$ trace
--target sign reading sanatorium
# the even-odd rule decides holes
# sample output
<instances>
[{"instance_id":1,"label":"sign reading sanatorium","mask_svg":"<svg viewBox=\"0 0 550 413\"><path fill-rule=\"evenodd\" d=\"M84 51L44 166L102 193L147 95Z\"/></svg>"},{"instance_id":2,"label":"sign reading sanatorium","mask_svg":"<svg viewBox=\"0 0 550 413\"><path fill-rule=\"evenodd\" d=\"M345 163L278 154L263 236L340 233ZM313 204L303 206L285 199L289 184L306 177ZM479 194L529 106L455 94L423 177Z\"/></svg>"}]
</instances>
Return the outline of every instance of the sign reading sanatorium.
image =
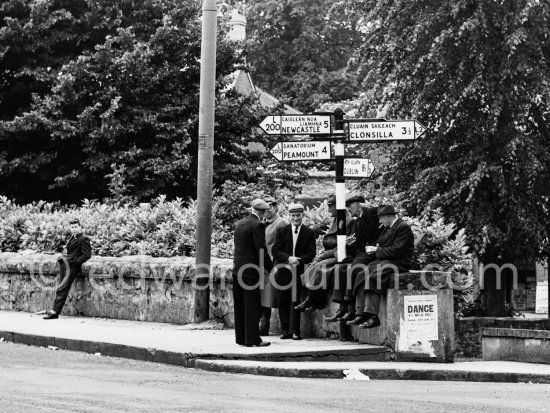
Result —
<instances>
[{"instance_id":1,"label":"sign reading sanatorium","mask_svg":"<svg viewBox=\"0 0 550 413\"><path fill-rule=\"evenodd\" d=\"M328 160L332 159L331 141L290 141L288 142L279 142L269 150L270 154L280 161L297 161L320 160Z\"/></svg>"},{"instance_id":2,"label":"sign reading sanatorium","mask_svg":"<svg viewBox=\"0 0 550 413\"><path fill-rule=\"evenodd\" d=\"M260 124L261 129L269 135L308 135L331 134L331 125L330 116L324 115L276 115L274 116L267 116Z\"/></svg>"},{"instance_id":3,"label":"sign reading sanatorium","mask_svg":"<svg viewBox=\"0 0 550 413\"><path fill-rule=\"evenodd\" d=\"M437 295L412 295L404 297L404 322L406 331L405 334L408 339L425 340L438 340L438 322L437 299Z\"/></svg>"},{"instance_id":4,"label":"sign reading sanatorium","mask_svg":"<svg viewBox=\"0 0 550 413\"><path fill-rule=\"evenodd\" d=\"M358 119L356 120L347 120L348 124L348 142L386 141L413 140L421 136L425 132L425 127L416 120L371 121L363 121Z\"/></svg>"}]
</instances>

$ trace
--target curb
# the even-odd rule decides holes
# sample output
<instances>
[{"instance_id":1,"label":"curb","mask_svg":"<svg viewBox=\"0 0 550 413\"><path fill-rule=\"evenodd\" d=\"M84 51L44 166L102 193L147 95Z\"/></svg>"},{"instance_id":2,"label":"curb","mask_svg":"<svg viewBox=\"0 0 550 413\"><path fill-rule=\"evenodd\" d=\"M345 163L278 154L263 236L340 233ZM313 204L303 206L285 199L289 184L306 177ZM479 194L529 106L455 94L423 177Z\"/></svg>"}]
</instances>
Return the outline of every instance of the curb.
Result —
<instances>
[{"instance_id":1,"label":"curb","mask_svg":"<svg viewBox=\"0 0 550 413\"><path fill-rule=\"evenodd\" d=\"M44 336L3 331L0 330L0 337L4 338L5 342L11 342L15 344L23 344L42 347L52 346L71 351L76 351L94 354L99 352L103 356L115 357L174 365L184 367L194 367L197 359L198 355L191 353L181 353L157 349L94 341L69 339L50 336ZM204 356L208 357L208 355L200 355Z\"/></svg>"},{"instance_id":2,"label":"curb","mask_svg":"<svg viewBox=\"0 0 550 413\"><path fill-rule=\"evenodd\" d=\"M520 373L508 372L486 372L463 370L449 370L421 369L409 369L396 367L383 368L385 369L369 368L359 368L358 370L372 380L405 380L428 381L456 381L479 382L520 383L527 383L550 384L550 376L545 374ZM234 363L227 363L222 360L210 360L196 359L195 368L212 372L219 372L284 377L329 379L344 379L343 370L347 368L309 368L305 365L299 368L287 366L276 367L267 365L244 363L240 364Z\"/></svg>"},{"instance_id":3,"label":"curb","mask_svg":"<svg viewBox=\"0 0 550 413\"><path fill-rule=\"evenodd\" d=\"M159 349L96 341L63 338L52 336L45 336L26 333L20 333L0 330L0 337L7 342L43 347L53 346L57 348L94 354L99 353L104 356L115 357L194 368L196 359L246 361L264 362L269 361L286 362L290 361L297 362L324 361L346 361L350 362L367 360L376 361L387 361L391 350L385 347L357 349L351 350L340 349L324 350L316 352L304 351L292 351L276 353L263 353L241 354L229 352L222 354L179 352Z\"/></svg>"}]
</instances>

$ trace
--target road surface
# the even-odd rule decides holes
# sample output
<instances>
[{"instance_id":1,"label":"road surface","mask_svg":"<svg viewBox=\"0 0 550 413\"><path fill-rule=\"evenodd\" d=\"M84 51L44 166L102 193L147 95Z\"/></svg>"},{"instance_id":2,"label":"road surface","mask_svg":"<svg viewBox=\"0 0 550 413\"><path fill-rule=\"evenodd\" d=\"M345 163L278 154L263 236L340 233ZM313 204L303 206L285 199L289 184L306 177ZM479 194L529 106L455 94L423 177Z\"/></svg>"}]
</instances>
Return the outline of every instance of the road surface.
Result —
<instances>
[{"instance_id":1,"label":"road surface","mask_svg":"<svg viewBox=\"0 0 550 413\"><path fill-rule=\"evenodd\" d=\"M167 365L90 355L82 353L47 349L0 342L0 412L12 413L29 412L259 412L406 412L539 412L548 411L550 404L550 385L490 383L407 381L349 381L345 380L285 378L213 373Z\"/></svg>"}]
</instances>

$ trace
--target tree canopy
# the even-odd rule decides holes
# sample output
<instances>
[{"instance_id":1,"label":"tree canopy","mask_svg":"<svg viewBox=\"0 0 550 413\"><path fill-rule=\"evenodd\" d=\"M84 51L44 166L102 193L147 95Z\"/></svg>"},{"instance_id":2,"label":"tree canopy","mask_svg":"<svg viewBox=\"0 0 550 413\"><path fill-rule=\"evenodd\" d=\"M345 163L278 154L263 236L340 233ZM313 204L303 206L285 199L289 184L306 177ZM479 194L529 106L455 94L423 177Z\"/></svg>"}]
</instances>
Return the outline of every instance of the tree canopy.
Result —
<instances>
[{"instance_id":1,"label":"tree canopy","mask_svg":"<svg viewBox=\"0 0 550 413\"><path fill-rule=\"evenodd\" d=\"M399 152L389 180L405 193L408 210L415 215L427 208L440 207L448 218L465 228L471 248L485 261L505 260L516 262L549 257L550 213L548 206L548 183L550 179L550 31L550 3L536 0L500 0L496 1L448 0L435 2L424 0L353 1L356 10L362 10L367 37L355 56L354 67L369 92L368 105L386 109L388 118L417 118L427 126L426 136Z\"/></svg>"},{"instance_id":2,"label":"tree canopy","mask_svg":"<svg viewBox=\"0 0 550 413\"><path fill-rule=\"evenodd\" d=\"M348 99L356 93L359 85L354 72L346 72L347 62L353 52L360 44L360 33L357 26L360 17L348 7L348 2L344 0L264 0L248 2L246 9L247 20L247 57L254 80L262 88L278 97L286 97L289 104L305 112L311 112L324 102Z\"/></svg>"},{"instance_id":3,"label":"tree canopy","mask_svg":"<svg viewBox=\"0 0 550 413\"><path fill-rule=\"evenodd\" d=\"M0 33L2 83L0 87L0 104L2 111L0 122L0 191L21 201L41 199L76 202L83 198L102 198L108 195L109 179L112 187L127 188L137 199L148 199L163 193L170 197L192 195L195 191L200 61L200 1L159 0L138 2L130 0L9 0L0 7L1 28ZM223 181L229 170L242 179L254 179L254 172L240 166L260 161L259 156L243 149L251 139L262 141L255 128L264 112L253 98L223 92L225 76L234 71L241 58L233 45L224 40L224 30L219 30L217 57L217 75L216 152L217 182ZM239 164L233 171L231 163Z\"/></svg>"}]
</instances>

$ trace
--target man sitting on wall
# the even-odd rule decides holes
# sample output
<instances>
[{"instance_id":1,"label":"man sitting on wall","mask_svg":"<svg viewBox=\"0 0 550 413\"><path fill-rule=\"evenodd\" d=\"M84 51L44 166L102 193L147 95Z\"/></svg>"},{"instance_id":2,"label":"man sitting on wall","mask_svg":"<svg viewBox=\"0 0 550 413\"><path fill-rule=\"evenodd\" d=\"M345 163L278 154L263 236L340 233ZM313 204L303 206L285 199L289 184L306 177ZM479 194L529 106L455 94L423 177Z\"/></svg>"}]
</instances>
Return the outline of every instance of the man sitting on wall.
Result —
<instances>
[{"instance_id":1,"label":"man sitting on wall","mask_svg":"<svg viewBox=\"0 0 550 413\"><path fill-rule=\"evenodd\" d=\"M375 246L366 246L364 251L373 257L373 261L367 266L365 270L358 273L354 283L354 292L356 299L356 318L346 324L358 324L360 328L372 328L380 326L380 320L378 316L381 294L387 290L390 278L397 273L408 271L412 263L414 248L414 237L411 227L400 218L398 218L394 207L390 205L379 205L378 210L378 219L385 228L378 238Z\"/></svg>"}]
</instances>

